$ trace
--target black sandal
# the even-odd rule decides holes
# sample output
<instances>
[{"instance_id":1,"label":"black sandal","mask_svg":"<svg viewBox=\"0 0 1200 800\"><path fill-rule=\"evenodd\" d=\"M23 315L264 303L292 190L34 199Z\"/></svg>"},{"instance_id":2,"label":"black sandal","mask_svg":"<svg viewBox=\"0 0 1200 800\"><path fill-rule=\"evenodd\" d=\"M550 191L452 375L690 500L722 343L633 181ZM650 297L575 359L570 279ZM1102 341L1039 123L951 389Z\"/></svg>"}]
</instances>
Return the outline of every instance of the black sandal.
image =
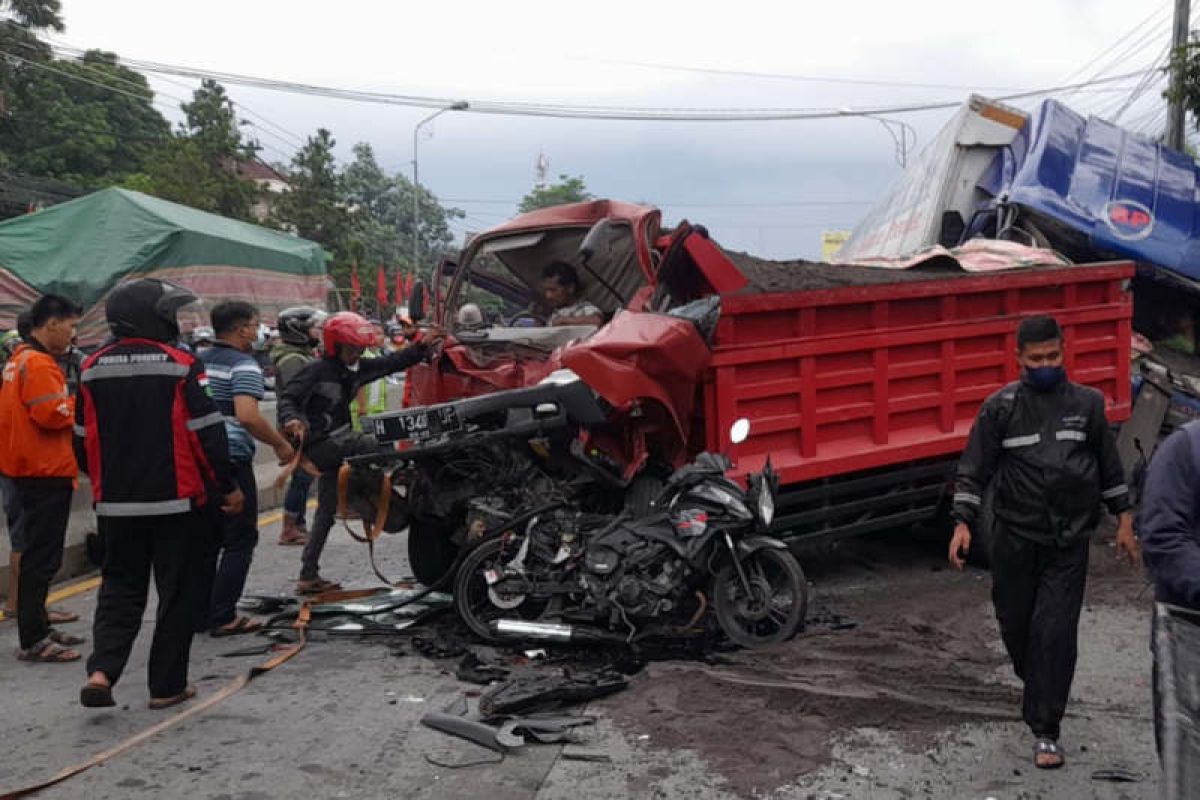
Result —
<instances>
[{"instance_id":1,"label":"black sandal","mask_svg":"<svg viewBox=\"0 0 1200 800\"><path fill-rule=\"evenodd\" d=\"M1055 741L1051 739L1043 737L1038 739L1035 743L1033 749L1035 766L1040 769L1055 769L1060 768L1065 764L1065 760L1060 749ZM1043 762L1038 758L1042 756L1052 756L1057 758L1057 761L1047 762Z\"/></svg>"},{"instance_id":2,"label":"black sandal","mask_svg":"<svg viewBox=\"0 0 1200 800\"><path fill-rule=\"evenodd\" d=\"M111 685L98 684L90 681L81 688L80 695L80 701L82 706L90 708L99 708L112 707L116 705L112 692Z\"/></svg>"}]
</instances>

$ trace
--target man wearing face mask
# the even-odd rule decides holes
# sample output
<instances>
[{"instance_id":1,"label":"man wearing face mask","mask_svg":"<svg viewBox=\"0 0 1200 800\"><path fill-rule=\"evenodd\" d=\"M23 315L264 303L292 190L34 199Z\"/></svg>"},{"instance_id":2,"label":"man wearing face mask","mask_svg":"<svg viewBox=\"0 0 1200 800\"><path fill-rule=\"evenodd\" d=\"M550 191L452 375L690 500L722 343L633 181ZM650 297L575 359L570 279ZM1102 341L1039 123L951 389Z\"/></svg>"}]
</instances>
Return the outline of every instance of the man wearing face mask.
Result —
<instances>
[{"instance_id":1,"label":"man wearing face mask","mask_svg":"<svg viewBox=\"0 0 1200 800\"><path fill-rule=\"evenodd\" d=\"M960 570L982 510L985 492L993 491L992 548L993 600L1002 637L1015 671L1024 684L1023 717L1034 736L1034 764L1039 768L1057 768L1065 762L1057 742L1076 663L1078 624L1085 586L1090 539L1101 519L1101 502L1118 518L1117 548L1136 563L1138 546L1133 535L1129 494L1100 391L1068 381L1063 364L1063 331L1053 317L1037 316L1023 320L1017 330L1017 355L1022 378L989 397L980 410L957 469L953 509L956 525L949 553L951 564Z\"/></svg>"},{"instance_id":2,"label":"man wearing face mask","mask_svg":"<svg viewBox=\"0 0 1200 800\"><path fill-rule=\"evenodd\" d=\"M208 377L210 393L224 419L234 480L246 499L241 513L232 516L215 514L217 531L216 552L208 554L211 559L217 557L214 583L211 589L211 606L198 625L208 628L212 636L220 637L255 632L262 625L236 614L236 605L244 588L258 539L257 487L253 464L257 440L271 447L281 466L290 462L294 455L293 446L262 416L259 405L265 394L263 371L251 352L260 335L259 312L253 305L239 301L226 301L215 306L210 314L216 338L213 345L199 354Z\"/></svg>"},{"instance_id":3,"label":"man wearing face mask","mask_svg":"<svg viewBox=\"0 0 1200 800\"><path fill-rule=\"evenodd\" d=\"M334 519L337 503L337 470L345 456L363 447L373 447L373 436L353 433L349 406L362 386L424 360L445 334L438 329L427 331L419 341L403 350L375 358L362 358L366 348L378 345L378 335L369 321L354 312L338 312L327 319L322 330L322 357L304 366L288 383L279 399L278 414L281 426L294 442L302 443L303 452L318 472L318 506L302 557L302 568L295 590L300 594L314 594L340 587L336 583L323 579L319 573L319 560Z\"/></svg>"}]
</instances>

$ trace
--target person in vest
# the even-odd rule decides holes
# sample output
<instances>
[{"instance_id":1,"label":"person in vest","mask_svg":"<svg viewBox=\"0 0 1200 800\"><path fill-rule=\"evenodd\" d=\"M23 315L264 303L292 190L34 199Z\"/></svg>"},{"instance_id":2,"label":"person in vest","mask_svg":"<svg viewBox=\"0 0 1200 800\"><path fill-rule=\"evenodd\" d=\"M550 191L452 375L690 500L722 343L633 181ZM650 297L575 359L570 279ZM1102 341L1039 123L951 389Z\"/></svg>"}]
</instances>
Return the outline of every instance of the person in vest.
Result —
<instances>
[{"instance_id":1,"label":"person in vest","mask_svg":"<svg viewBox=\"0 0 1200 800\"><path fill-rule=\"evenodd\" d=\"M92 480L94 508L105 547L93 633L94 649L87 663L88 680L79 693L83 707L115 706L112 690L121 677L142 624L152 572L158 597L155 628L149 654L148 677L151 709L168 708L196 696L196 689L188 685L188 662L195 623L195 597L200 585L211 586L211 574L201 576L203 556L211 539L210 503L232 516L241 512L245 499L235 483L224 418L207 391L207 378L201 361L173 345L178 339L177 311L197 300L190 291L158 279L138 279L117 286L106 299L106 318L115 340L96 351L84 362L75 423L77 456Z\"/></svg>"},{"instance_id":2,"label":"person in vest","mask_svg":"<svg viewBox=\"0 0 1200 800\"><path fill-rule=\"evenodd\" d=\"M1057 741L1076 665L1078 624L1084 592L1090 540L1100 522L1102 502L1118 518L1117 551L1136 559L1129 494L1113 436L1106 417L1104 397L1098 390L1070 382L1065 374L1063 333L1056 320L1045 315L1024 319L1017 328L1017 356L1022 378L989 397L981 407L958 465L952 513L956 524L949 552L950 563L960 570L972 540L971 528L979 522L985 491L993 492L992 595L1001 635L1017 675L1024 682L1023 717L1034 736L1034 764L1043 769L1061 767L1065 760Z\"/></svg>"},{"instance_id":3,"label":"person in vest","mask_svg":"<svg viewBox=\"0 0 1200 800\"><path fill-rule=\"evenodd\" d=\"M326 312L310 307L291 307L281 312L277 322L281 342L270 351L275 370L277 397L282 395L287 385L303 367L314 359L319 340L320 328L327 316ZM283 526L277 544L294 546L307 544L305 511L314 477L304 470L295 470L292 475L283 501Z\"/></svg>"},{"instance_id":4,"label":"person in vest","mask_svg":"<svg viewBox=\"0 0 1200 800\"><path fill-rule=\"evenodd\" d=\"M78 471L70 437L76 409L58 359L69 351L82 311L75 303L57 295L44 295L30 308L30 336L5 365L0 390L0 470L11 482L11 496L22 544L16 594L18 598L19 659L36 662L65 662L79 660L80 654L65 647L84 641L52 630L45 605L51 581L61 566L72 496Z\"/></svg>"}]
</instances>

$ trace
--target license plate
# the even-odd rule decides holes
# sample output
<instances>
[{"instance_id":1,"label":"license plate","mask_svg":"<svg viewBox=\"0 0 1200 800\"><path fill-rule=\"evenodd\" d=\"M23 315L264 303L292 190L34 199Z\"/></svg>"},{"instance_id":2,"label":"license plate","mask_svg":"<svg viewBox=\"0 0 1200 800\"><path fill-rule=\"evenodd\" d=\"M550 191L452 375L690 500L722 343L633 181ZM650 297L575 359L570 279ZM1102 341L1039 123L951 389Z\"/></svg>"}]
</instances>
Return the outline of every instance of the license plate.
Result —
<instances>
[{"instance_id":1,"label":"license plate","mask_svg":"<svg viewBox=\"0 0 1200 800\"><path fill-rule=\"evenodd\" d=\"M433 438L460 430L462 426L456 409L452 407L415 410L375 419L375 436L382 441L419 441Z\"/></svg>"}]
</instances>

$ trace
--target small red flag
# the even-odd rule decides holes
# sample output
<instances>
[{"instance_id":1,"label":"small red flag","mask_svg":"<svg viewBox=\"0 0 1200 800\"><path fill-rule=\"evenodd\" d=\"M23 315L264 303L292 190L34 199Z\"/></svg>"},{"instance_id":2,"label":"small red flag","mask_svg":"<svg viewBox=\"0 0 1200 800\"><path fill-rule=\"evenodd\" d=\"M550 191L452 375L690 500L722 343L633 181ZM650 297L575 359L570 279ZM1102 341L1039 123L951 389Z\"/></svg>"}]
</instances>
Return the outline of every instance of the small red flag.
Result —
<instances>
[{"instance_id":1,"label":"small red flag","mask_svg":"<svg viewBox=\"0 0 1200 800\"><path fill-rule=\"evenodd\" d=\"M405 283L404 296L406 299L410 297L412 293L414 285L414 277L412 273L408 273L405 277Z\"/></svg>"},{"instance_id":2,"label":"small red flag","mask_svg":"<svg viewBox=\"0 0 1200 800\"><path fill-rule=\"evenodd\" d=\"M382 315L388 304L388 288L386 274L384 265L380 264L377 271L377 277L376 298L380 315Z\"/></svg>"},{"instance_id":3,"label":"small red flag","mask_svg":"<svg viewBox=\"0 0 1200 800\"><path fill-rule=\"evenodd\" d=\"M351 310L357 310L361 296L361 286L357 272L357 263L352 265L350 286L351 284L351 291L350 298Z\"/></svg>"},{"instance_id":4,"label":"small red flag","mask_svg":"<svg viewBox=\"0 0 1200 800\"><path fill-rule=\"evenodd\" d=\"M395 306L403 306L406 302L406 295L404 289L404 279L403 274L398 271L395 277Z\"/></svg>"}]
</instances>

